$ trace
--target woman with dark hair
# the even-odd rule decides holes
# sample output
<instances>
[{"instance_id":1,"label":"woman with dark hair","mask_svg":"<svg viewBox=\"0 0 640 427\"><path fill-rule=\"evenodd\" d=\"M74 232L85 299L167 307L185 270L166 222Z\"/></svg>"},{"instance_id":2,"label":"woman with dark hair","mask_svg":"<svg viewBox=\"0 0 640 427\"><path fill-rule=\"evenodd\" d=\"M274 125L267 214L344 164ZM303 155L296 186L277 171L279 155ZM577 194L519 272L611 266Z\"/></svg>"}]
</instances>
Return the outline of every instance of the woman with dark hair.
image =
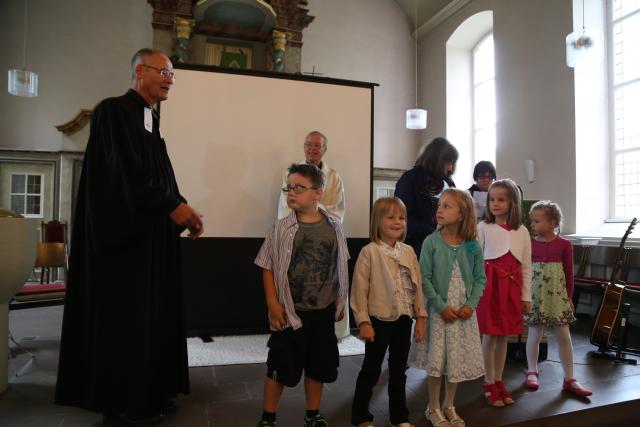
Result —
<instances>
[{"instance_id":1,"label":"woman with dark hair","mask_svg":"<svg viewBox=\"0 0 640 427\"><path fill-rule=\"evenodd\" d=\"M436 214L439 197L443 190L450 187L456 187L451 177L454 173L459 151L445 138L439 137L432 140L424 149L417 159L413 168L407 171L402 175L397 183L394 195L403 201L407 209L407 235L405 242L413 247L415 253L419 257L422 244L425 238L437 228Z\"/></svg>"}]
</instances>

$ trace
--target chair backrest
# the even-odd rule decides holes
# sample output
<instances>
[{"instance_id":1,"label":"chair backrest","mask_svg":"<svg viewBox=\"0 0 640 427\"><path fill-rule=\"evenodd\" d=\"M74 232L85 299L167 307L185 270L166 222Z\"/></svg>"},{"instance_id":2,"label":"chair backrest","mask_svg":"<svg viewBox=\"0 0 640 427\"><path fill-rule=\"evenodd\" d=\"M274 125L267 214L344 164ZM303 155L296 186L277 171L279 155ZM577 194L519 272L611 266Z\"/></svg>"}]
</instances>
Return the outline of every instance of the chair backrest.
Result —
<instances>
[{"instance_id":1,"label":"chair backrest","mask_svg":"<svg viewBox=\"0 0 640 427\"><path fill-rule=\"evenodd\" d=\"M599 279L610 280L612 271L618 255L619 248L615 247L601 246L595 246L589 248L588 271L584 272L586 276Z\"/></svg>"},{"instance_id":2,"label":"chair backrest","mask_svg":"<svg viewBox=\"0 0 640 427\"><path fill-rule=\"evenodd\" d=\"M37 247L36 261L34 267L66 267L66 262L65 243L39 243Z\"/></svg>"},{"instance_id":3,"label":"chair backrest","mask_svg":"<svg viewBox=\"0 0 640 427\"><path fill-rule=\"evenodd\" d=\"M574 276L584 277L589 257L589 246L578 245L574 245L573 248L574 272Z\"/></svg>"},{"instance_id":4,"label":"chair backrest","mask_svg":"<svg viewBox=\"0 0 640 427\"><path fill-rule=\"evenodd\" d=\"M54 242L67 244L67 222L62 222L55 220L47 222L42 222L41 226L42 230L42 243L50 243Z\"/></svg>"},{"instance_id":5,"label":"chair backrest","mask_svg":"<svg viewBox=\"0 0 640 427\"><path fill-rule=\"evenodd\" d=\"M640 284L640 248L626 248L627 254L626 253L625 263L620 277L622 281L635 284Z\"/></svg>"}]
</instances>

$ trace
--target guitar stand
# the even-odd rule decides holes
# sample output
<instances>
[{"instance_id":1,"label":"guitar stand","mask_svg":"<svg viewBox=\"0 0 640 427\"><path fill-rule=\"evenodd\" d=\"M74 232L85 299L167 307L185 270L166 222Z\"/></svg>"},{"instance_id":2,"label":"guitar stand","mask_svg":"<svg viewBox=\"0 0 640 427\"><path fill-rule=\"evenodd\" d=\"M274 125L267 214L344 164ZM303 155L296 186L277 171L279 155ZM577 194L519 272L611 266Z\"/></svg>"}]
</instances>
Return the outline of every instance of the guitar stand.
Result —
<instances>
[{"instance_id":1,"label":"guitar stand","mask_svg":"<svg viewBox=\"0 0 640 427\"><path fill-rule=\"evenodd\" d=\"M36 358L35 354L30 351L24 347L19 343L16 340L9 330L8 338L10 342L11 342L16 346L17 350L27 354L29 356L29 360L21 367L17 371L15 375L17 378L23 375L31 364L35 362ZM17 352L11 351L10 358L17 358Z\"/></svg>"},{"instance_id":2,"label":"guitar stand","mask_svg":"<svg viewBox=\"0 0 640 427\"><path fill-rule=\"evenodd\" d=\"M620 313L620 321L618 335L618 344L614 346L599 346L598 351L590 351L589 354L594 357L608 360L612 360L618 363L624 363L632 365L637 365L637 360L625 357L624 356L629 353L637 355L640 355L640 349L627 348L627 340L629 331L631 328L631 324L628 319L630 308L630 303L624 303ZM608 351L613 349L615 352Z\"/></svg>"}]
</instances>

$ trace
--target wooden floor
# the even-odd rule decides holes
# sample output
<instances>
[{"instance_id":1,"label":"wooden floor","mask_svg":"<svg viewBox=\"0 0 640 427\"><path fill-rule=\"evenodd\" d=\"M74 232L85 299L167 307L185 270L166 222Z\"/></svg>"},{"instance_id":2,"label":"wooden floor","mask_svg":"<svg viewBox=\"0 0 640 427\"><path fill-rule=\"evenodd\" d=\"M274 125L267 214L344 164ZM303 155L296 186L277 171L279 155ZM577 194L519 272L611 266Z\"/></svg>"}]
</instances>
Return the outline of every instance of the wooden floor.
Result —
<instances>
[{"instance_id":1,"label":"wooden floor","mask_svg":"<svg viewBox=\"0 0 640 427\"><path fill-rule=\"evenodd\" d=\"M611 425L632 426L640 425L640 367L617 364L593 358L585 354L594 348L588 343L587 335L592 319L580 320L573 331L576 377L595 392L591 399L574 398L561 392L562 371L554 341L550 339L549 360L541 364L541 388L535 392L526 391L522 386L524 368L516 362L508 362L504 381L513 392L516 403L509 408L491 408L485 404L480 394L481 380L465 383L460 386L456 402L459 412L469 427L480 426L484 427L505 425L518 426L607 426ZM62 307L49 307L10 312L10 328L17 340L36 355L36 361L25 369L20 377L10 377L10 389L0 397L0 427L102 426L102 417L82 410L52 405L56 374ZM178 400L178 412L166 418L161 426L212 426L221 427L254 426L261 413L262 386L265 373L265 364L203 367L190 369L192 393ZM363 356L341 357L338 382L326 385L322 409L331 426L349 426L351 398ZM425 372L408 369L407 394L411 421L418 427L429 425L423 414L426 404ZM300 386L285 391L278 414L278 427L301 426L304 409L304 391ZM388 404L386 392L385 372L379 386L375 389L371 407L375 417L375 426L388 426ZM29 358L25 353L19 352L9 363L10 375L16 373ZM136 363L134 354L130 362Z\"/></svg>"}]
</instances>

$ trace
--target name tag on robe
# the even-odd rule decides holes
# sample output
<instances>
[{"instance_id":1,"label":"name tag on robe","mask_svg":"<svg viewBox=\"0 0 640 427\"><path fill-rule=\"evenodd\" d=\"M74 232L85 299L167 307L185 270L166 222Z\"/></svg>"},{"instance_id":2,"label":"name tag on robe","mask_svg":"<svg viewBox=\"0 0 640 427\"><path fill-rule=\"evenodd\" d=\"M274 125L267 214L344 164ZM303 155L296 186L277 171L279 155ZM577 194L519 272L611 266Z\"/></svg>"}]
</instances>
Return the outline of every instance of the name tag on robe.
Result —
<instances>
[{"instance_id":1,"label":"name tag on robe","mask_svg":"<svg viewBox=\"0 0 640 427\"><path fill-rule=\"evenodd\" d=\"M149 108L144 107L144 124L145 128L148 132L152 132L153 130L153 125L152 110Z\"/></svg>"}]
</instances>

